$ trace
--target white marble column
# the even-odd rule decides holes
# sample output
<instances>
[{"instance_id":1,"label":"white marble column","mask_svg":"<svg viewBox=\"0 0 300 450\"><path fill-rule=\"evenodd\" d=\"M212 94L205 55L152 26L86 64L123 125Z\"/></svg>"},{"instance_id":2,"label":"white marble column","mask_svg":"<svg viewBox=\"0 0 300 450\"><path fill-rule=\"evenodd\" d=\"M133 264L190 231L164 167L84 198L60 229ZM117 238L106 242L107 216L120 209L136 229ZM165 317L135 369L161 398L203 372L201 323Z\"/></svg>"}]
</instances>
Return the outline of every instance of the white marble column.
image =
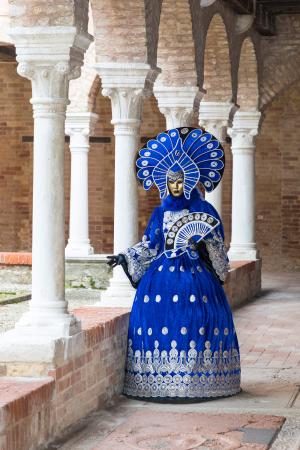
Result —
<instances>
[{"instance_id":1,"label":"white marble column","mask_svg":"<svg viewBox=\"0 0 300 450\"><path fill-rule=\"evenodd\" d=\"M256 244L255 231L256 224L255 209L255 137L258 133L261 112L255 111L244 112L240 111L235 114L232 127L227 131L232 139L233 171L232 190L232 235L230 248L228 256L230 260L256 260L259 256Z\"/></svg>"},{"instance_id":2,"label":"white marble column","mask_svg":"<svg viewBox=\"0 0 300 450\"><path fill-rule=\"evenodd\" d=\"M232 103L218 102L207 102L203 101L200 103L199 114L199 125L205 128L207 132L211 132L222 144L224 144L227 132L227 128L229 123L229 119L235 107ZM205 196L206 200L212 204L218 212L221 217L222 215L222 209L223 191L222 180L215 189L210 193L206 193Z\"/></svg>"},{"instance_id":3,"label":"white marble column","mask_svg":"<svg viewBox=\"0 0 300 450\"><path fill-rule=\"evenodd\" d=\"M70 211L69 230L69 237L65 252L66 257L85 257L94 253L94 250L90 243L89 236L89 218L88 195L88 169L89 137L94 131L95 126L98 119L98 115L90 112L74 113L67 113L65 131L70 137L71 167Z\"/></svg>"},{"instance_id":4,"label":"white marble column","mask_svg":"<svg viewBox=\"0 0 300 450\"><path fill-rule=\"evenodd\" d=\"M160 111L166 118L166 129L169 129L186 126L192 126L194 120L198 113L199 105L201 99L204 94L200 92L198 87L190 86L170 86L154 85L154 93L158 103L158 107Z\"/></svg>"},{"instance_id":5,"label":"white marble column","mask_svg":"<svg viewBox=\"0 0 300 450\"><path fill-rule=\"evenodd\" d=\"M102 63L95 66L101 78L103 95L111 98L112 110L112 122L114 126L115 144L115 175L114 198L114 255L138 242L138 187L135 168L135 155L140 147L139 138L143 98L145 94L145 88L146 78L150 88L158 72L151 69L149 65L140 63ZM114 269L112 278L108 289L102 295L100 305L105 306L131 306L134 292L122 268L119 266Z\"/></svg>"},{"instance_id":6,"label":"white marble column","mask_svg":"<svg viewBox=\"0 0 300 450\"><path fill-rule=\"evenodd\" d=\"M75 27L35 27L31 28L17 28L10 31L16 47L19 74L31 80L32 84L32 99L34 123L33 211L32 226L32 296L29 312L25 313L14 329L7 332L1 338L0 360L50 361L58 352L54 343L61 338L70 336L80 331L80 324L67 310L67 303L65 299L64 272L65 259L64 224L64 159L65 117L68 100L69 79L79 77L84 53L88 47L92 37L87 34L78 35Z\"/></svg>"}]
</instances>

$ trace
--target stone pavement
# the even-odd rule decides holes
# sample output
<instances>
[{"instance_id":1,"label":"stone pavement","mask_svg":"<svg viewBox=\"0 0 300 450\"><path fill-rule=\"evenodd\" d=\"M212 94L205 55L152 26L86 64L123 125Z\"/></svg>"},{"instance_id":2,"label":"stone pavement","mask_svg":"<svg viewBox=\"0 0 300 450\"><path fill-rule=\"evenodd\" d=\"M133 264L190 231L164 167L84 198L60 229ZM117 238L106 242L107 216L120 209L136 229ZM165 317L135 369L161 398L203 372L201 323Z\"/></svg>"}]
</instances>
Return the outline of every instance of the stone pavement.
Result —
<instances>
[{"instance_id":1,"label":"stone pavement","mask_svg":"<svg viewBox=\"0 0 300 450\"><path fill-rule=\"evenodd\" d=\"M47 449L76 450L152 450L157 449L172 450L245 449L300 450L300 341L299 334L300 312L300 273L297 274L268 274L264 276L262 296L255 301L235 311L235 322L241 348L242 368L242 391L239 395L229 398L192 403L180 404L132 400L124 397L117 398L115 403L105 410L95 412L79 423Z\"/></svg>"}]
</instances>

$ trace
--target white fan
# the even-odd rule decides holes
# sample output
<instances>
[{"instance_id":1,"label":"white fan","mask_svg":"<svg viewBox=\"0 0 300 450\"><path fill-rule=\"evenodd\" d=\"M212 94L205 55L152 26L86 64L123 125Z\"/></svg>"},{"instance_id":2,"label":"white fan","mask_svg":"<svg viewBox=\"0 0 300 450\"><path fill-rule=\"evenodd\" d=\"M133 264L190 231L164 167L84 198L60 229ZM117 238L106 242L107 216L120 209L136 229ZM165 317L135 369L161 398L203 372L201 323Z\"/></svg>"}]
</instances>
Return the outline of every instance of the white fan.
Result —
<instances>
[{"instance_id":1,"label":"white fan","mask_svg":"<svg viewBox=\"0 0 300 450\"><path fill-rule=\"evenodd\" d=\"M189 213L174 222L166 236L165 251L168 257L175 256L187 247L190 243L191 238L196 243L200 241L219 225L220 221L213 216L205 212L192 212L194 213Z\"/></svg>"}]
</instances>

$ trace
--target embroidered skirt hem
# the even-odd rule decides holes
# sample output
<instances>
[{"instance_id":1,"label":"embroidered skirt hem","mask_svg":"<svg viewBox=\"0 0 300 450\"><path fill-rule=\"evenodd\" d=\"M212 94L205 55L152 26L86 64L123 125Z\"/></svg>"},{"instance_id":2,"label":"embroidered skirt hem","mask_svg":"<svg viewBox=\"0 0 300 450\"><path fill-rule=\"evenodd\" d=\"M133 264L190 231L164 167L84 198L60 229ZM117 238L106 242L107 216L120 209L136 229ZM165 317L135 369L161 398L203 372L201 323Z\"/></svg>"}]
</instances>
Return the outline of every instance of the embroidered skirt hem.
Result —
<instances>
[{"instance_id":1,"label":"embroidered skirt hem","mask_svg":"<svg viewBox=\"0 0 300 450\"><path fill-rule=\"evenodd\" d=\"M166 382L158 383L154 382L150 384L147 380L139 382L135 381L135 376L127 374L124 387L123 393L135 397L157 397L204 398L230 396L240 392L240 374L226 375L226 381L217 378L209 379L204 384L199 381L195 382L192 378L178 383L178 380L174 381L169 378Z\"/></svg>"}]
</instances>

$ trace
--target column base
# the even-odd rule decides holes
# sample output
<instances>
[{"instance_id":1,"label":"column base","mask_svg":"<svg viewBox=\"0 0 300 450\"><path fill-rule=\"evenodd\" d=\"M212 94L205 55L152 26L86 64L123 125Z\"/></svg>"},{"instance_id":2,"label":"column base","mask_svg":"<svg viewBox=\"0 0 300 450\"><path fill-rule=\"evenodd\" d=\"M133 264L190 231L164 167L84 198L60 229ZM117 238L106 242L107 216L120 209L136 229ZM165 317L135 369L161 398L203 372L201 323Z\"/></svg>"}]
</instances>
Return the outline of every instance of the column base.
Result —
<instances>
[{"instance_id":1,"label":"column base","mask_svg":"<svg viewBox=\"0 0 300 450\"><path fill-rule=\"evenodd\" d=\"M260 258L260 255L255 243L243 244L232 244L231 242L229 253L228 251L228 256L229 260L234 261L239 261L256 260Z\"/></svg>"},{"instance_id":2,"label":"column base","mask_svg":"<svg viewBox=\"0 0 300 450\"><path fill-rule=\"evenodd\" d=\"M101 294L101 301L96 305L103 307L123 307L131 309L135 294L136 290L132 286L125 276L121 278L114 277L110 280L110 284L107 290Z\"/></svg>"},{"instance_id":3,"label":"column base","mask_svg":"<svg viewBox=\"0 0 300 450\"><path fill-rule=\"evenodd\" d=\"M68 257L85 257L94 254L94 250L92 246L91 247L90 242L89 240L78 242L73 242L69 240L67 245L65 249L65 256Z\"/></svg>"},{"instance_id":4,"label":"column base","mask_svg":"<svg viewBox=\"0 0 300 450\"><path fill-rule=\"evenodd\" d=\"M31 315L29 310L16 325L16 327L0 335L0 365L6 365L6 369L7 375L34 376L47 375L49 369L63 364L73 357L81 354L84 346L84 333L81 329L81 323L73 316L67 316L61 320L53 320L54 324L50 326L46 326L35 324L30 324Z\"/></svg>"}]
</instances>

